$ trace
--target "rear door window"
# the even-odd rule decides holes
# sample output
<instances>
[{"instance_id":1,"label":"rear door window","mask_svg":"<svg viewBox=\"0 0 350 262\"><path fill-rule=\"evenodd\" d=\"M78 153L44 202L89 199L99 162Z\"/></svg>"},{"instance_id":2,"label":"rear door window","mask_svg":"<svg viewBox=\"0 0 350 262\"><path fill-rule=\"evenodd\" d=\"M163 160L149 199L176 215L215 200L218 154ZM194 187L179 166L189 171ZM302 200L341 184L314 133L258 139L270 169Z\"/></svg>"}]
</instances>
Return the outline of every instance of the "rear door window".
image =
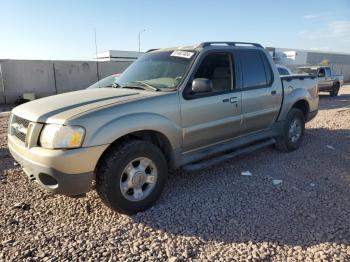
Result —
<instances>
[{"instance_id":1,"label":"rear door window","mask_svg":"<svg viewBox=\"0 0 350 262\"><path fill-rule=\"evenodd\" d=\"M259 52L255 50L244 50L240 51L241 68L243 81L243 88L246 89L256 87L262 87L268 85L269 81L267 80L267 76L265 71L264 62Z\"/></svg>"},{"instance_id":2,"label":"rear door window","mask_svg":"<svg viewBox=\"0 0 350 262\"><path fill-rule=\"evenodd\" d=\"M330 77L331 76L331 72L330 68L325 68L326 77Z\"/></svg>"}]
</instances>

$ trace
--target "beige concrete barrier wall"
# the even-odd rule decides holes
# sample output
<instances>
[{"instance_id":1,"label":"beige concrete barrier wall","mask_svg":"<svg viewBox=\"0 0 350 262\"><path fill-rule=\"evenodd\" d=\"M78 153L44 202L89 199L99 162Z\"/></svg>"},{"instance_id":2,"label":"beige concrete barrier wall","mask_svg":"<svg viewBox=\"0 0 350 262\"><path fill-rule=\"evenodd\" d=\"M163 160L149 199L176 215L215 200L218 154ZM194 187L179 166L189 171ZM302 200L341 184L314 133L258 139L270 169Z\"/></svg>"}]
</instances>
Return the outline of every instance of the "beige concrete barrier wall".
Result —
<instances>
[{"instance_id":1,"label":"beige concrete barrier wall","mask_svg":"<svg viewBox=\"0 0 350 262\"><path fill-rule=\"evenodd\" d=\"M61 93L73 91L86 88L97 81L97 75L96 64L95 62L71 61L55 61L54 65L57 93Z\"/></svg>"},{"instance_id":2,"label":"beige concrete barrier wall","mask_svg":"<svg viewBox=\"0 0 350 262\"><path fill-rule=\"evenodd\" d=\"M98 65L98 67L99 75L100 79L105 77L116 73L120 73L124 71L130 64L130 62L100 62ZM117 63L117 65L115 64Z\"/></svg>"},{"instance_id":3,"label":"beige concrete barrier wall","mask_svg":"<svg viewBox=\"0 0 350 262\"><path fill-rule=\"evenodd\" d=\"M15 102L24 92L33 92L39 98L60 93L83 89L96 82L97 80L109 75L123 72L130 64L130 62L99 62L98 69L95 61L46 61L24 60L6 60L0 62L0 103L5 103L9 104Z\"/></svg>"},{"instance_id":4,"label":"beige concrete barrier wall","mask_svg":"<svg viewBox=\"0 0 350 262\"><path fill-rule=\"evenodd\" d=\"M22 61L20 62L11 60L1 64L2 76L3 87L4 91L4 99L8 104L14 101L25 92L34 92L37 96L42 97L55 94L54 80L53 75L53 65L51 61Z\"/></svg>"}]
</instances>

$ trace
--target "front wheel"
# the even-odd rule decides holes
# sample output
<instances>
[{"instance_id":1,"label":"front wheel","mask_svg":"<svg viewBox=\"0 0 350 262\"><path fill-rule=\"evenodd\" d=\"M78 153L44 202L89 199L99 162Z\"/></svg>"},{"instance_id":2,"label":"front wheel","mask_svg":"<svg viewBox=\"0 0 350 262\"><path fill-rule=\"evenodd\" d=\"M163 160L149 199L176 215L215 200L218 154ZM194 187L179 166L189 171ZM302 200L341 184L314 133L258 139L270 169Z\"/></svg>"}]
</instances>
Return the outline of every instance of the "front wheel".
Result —
<instances>
[{"instance_id":1,"label":"front wheel","mask_svg":"<svg viewBox=\"0 0 350 262\"><path fill-rule=\"evenodd\" d=\"M301 110L294 108L292 108L288 114L287 117L285 124L284 124L281 136L277 139L276 146L279 149L283 151L288 152L296 150L300 145L304 133L305 127L305 119L304 115Z\"/></svg>"},{"instance_id":2,"label":"front wheel","mask_svg":"<svg viewBox=\"0 0 350 262\"><path fill-rule=\"evenodd\" d=\"M167 176L167 166L165 158L160 149L151 143L139 140L129 140L113 147L105 154L98 165L96 172L96 186L98 194L106 205L118 212L130 215L145 210L155 203L159 197L164 187Z\"/></svg>"}]
</instances>

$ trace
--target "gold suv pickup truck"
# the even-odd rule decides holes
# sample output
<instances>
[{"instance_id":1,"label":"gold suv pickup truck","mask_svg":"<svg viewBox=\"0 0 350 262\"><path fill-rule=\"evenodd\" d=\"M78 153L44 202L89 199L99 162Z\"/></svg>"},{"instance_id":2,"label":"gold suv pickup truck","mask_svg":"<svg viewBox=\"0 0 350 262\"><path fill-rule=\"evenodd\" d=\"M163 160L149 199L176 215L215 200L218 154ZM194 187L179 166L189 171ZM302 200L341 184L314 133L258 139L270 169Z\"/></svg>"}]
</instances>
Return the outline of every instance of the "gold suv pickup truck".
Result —
<instances>
[{"instance_id":1,"label":"gold suv pickup truck","mask_svg":"<svg viewBox=\"0 0 350 262\"><path fill-rule=\"evenodd\" d=\"M131 214L147 209L158 199L166 181L169 169L182 168L186 170L198 170L257 149L275 144L280 150L289 151L297 149L301 143L306 123L318 113L318 90L315 77L307 75L280 76L268 52L260 44L233 42L205 42L195 46L150 50L135 62L121 75L99 82L89 89L52 96L26 103L13 109L8 130L8 145L11 153L27 175L47 191L70 196L82 195L90 190L94 179L98 193L106 205L119 212Z\"/></svg>"}]
</instances>

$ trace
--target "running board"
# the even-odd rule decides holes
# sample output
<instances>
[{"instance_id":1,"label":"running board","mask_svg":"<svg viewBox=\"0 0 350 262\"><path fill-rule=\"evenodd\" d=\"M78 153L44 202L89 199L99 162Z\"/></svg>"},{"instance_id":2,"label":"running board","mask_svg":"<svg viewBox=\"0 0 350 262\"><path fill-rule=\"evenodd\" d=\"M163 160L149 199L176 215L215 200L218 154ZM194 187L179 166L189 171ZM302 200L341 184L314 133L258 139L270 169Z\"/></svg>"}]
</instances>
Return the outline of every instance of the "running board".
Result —
<instances>
[{"instance_id":1,"label":"running board","mask_svg":"<svg viewBox=\"0 0 350 262\"><path fill-rule=\"evenodd\" d=\"M242 148L239 148L234 151L227 154L221 155L217 157L215 157L211 159L202 160L202 161L189 164L182 167L183 170L188 171L195 171L199 170L204 169L217 164L231 159L240 155L248 154L259 149L270 146L271 145L276 143L276 139L272 138L274 139L269 139L253 145Z\"/></svg>"}]
</instances>

